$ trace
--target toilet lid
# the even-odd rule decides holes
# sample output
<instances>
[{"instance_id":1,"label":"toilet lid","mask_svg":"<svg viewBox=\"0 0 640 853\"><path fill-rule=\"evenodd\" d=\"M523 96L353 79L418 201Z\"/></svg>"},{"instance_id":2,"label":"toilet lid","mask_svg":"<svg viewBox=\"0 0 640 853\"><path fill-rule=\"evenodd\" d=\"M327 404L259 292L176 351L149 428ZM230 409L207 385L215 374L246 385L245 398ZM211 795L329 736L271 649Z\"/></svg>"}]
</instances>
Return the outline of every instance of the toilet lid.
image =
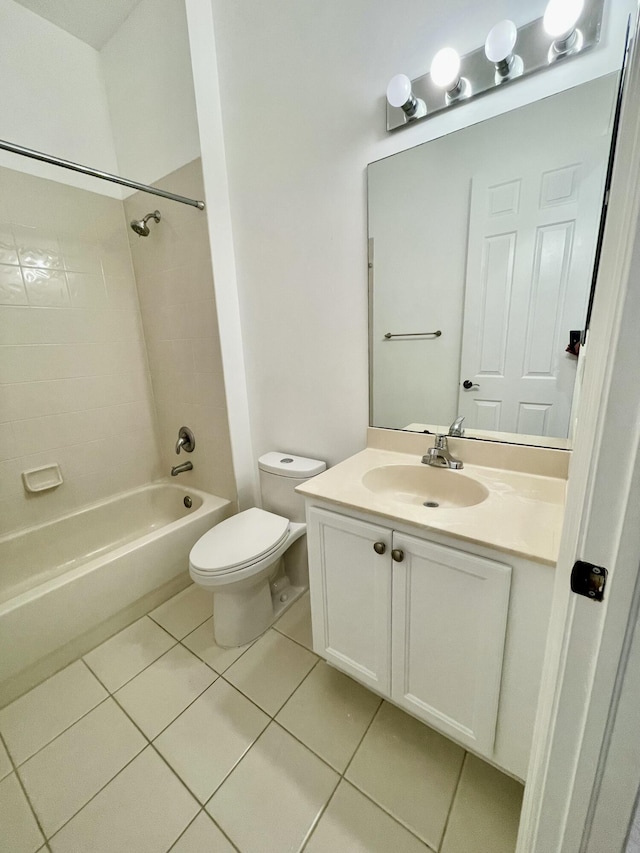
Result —
<instances>
[{"instance_id":1,"label":"toilet lid","mask_svg":"<svg viewBox=\"0 0 640 853\"><path fill-rule=\"evenodd\" d=\"M289 519L257 508L250 508L218 524L201 537L191 550L189 563L196 569L208 572L223 572L230 571L239 566L255 562L277 546L287 534L289 526Z\"/></svg>"}]
</instances>

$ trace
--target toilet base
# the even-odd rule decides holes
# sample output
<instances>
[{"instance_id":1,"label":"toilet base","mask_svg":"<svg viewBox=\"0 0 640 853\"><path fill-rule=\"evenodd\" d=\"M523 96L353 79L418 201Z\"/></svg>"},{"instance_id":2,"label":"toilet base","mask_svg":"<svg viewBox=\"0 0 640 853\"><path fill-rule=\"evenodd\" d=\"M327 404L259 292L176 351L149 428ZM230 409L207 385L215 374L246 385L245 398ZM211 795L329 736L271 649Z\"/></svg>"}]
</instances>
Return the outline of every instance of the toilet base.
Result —
<instances>
[{"instance_id":1,"label":"toilet base","mask_svg":"<svg viewBox=\"0 0 640 853\"><path fill-rule=\"evenodd\" d=\"M278 584L273 592L269 580L266 579L248 589L244 588L237 592L229 591L215 592L213 598L213 622L215 643L222 648L234 648L248 644L265 633L282 613L287 609L306 591L306 587L291 585L284 576L277 580L287 582Z\"/></svg>"},{"instance_id":2,"label":"toilet base","mask_svg":"<svg viewBox=\"0 0 640 853\"><path fill-rule=\"evenodd\" d=\"M275 590L272 583L271 590L271 594L274 617L274 622L299 598L306 592L309 586L293 586L285 575L286 584L278 586Z\"/></svg>"}]
</instances>

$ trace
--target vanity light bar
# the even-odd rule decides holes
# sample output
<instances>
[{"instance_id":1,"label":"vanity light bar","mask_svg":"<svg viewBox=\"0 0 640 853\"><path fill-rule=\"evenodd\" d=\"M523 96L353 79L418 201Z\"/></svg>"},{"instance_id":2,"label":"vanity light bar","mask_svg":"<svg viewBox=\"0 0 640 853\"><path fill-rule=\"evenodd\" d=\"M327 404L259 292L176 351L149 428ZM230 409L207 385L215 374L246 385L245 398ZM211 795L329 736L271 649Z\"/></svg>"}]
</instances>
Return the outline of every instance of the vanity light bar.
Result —
<instances>
[{"instance_id":1,"label":"vanity light bar","mask_svg":"<svg viewBox=\"0 0 640 853\"><path fill-rule=\"evenodd\" d=\"M596 45L600 41L602 19L605 0L556 0L549 1L545 15L517 29L514 40L506 26L499 32L498 25L491 30L486 44L461 58L450 82L443 70L443 53L451 66L454 52L448 47L436 53L436 67L432 66L432 72L410 81L406 78L406 87L413 104L420 104L425 109L408 110L406 104L395 106L386 100L387 131L391 131L414 124L504 85L573 58ZM568 6L575 9L575 25L557 37L549 23L557 18L555 7L561 7L562 17L566 20ZM502 41L511 45L512 53L508 49L503 59L499 55ZM440 87L434 80L434 70L436 79L441 81ZM398 97L389 99L398 104Z\"/></svg>"}]
</instances>

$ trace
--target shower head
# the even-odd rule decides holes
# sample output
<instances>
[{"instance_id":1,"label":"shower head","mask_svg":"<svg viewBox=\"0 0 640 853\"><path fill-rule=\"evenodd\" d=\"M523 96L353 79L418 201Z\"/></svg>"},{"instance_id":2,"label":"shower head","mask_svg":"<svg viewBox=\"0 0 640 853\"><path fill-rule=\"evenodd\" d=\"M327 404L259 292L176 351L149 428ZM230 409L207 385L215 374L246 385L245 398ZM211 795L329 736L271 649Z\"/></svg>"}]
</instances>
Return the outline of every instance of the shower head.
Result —
<instances>
[{"instance_id":1,"label":"shower head","mask_svg":"<svg viewBox=\"0 0 640 853\"><path fill-rule=\"evenodd\" d=\"M149 219L153 218L157 224L161 219L161 214L157 209L154 212L147 214L142 220L132 220L130 223L131 228L140 236L146 237L151 232L147 223Z\"/></svg>"}]
</instances>

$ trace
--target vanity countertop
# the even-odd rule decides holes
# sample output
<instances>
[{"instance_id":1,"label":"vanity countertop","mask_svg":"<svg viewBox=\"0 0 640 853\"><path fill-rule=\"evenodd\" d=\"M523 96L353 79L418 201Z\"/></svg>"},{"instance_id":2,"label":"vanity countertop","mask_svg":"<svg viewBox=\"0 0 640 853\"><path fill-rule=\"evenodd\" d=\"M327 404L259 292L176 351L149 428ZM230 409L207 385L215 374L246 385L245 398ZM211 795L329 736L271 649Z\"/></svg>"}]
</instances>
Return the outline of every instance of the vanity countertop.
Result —
<instances>
[{"instance_id":1,"label":"vanity countertop","mask_svg":"<svg viewBox=\"0 0 640 853\"><path fill-rule=\"evenodd\" d=\"M407 466L425 469L417 454L369 447L297 487L296 491L308 498L314 498L395 521L446 534L463 540L549 565L555 565L558 555L565 502L566 480L560 477L539 475L525 471L509 470L464 462L463 470L435 469L439 477L454 478L463 475L487 488L488 496L480 502L470 506L428 508L418 501L412 503L397 499L389 494L373 491L362 482L370 471L387 466Z\"/></svg>"}]
</instances>

